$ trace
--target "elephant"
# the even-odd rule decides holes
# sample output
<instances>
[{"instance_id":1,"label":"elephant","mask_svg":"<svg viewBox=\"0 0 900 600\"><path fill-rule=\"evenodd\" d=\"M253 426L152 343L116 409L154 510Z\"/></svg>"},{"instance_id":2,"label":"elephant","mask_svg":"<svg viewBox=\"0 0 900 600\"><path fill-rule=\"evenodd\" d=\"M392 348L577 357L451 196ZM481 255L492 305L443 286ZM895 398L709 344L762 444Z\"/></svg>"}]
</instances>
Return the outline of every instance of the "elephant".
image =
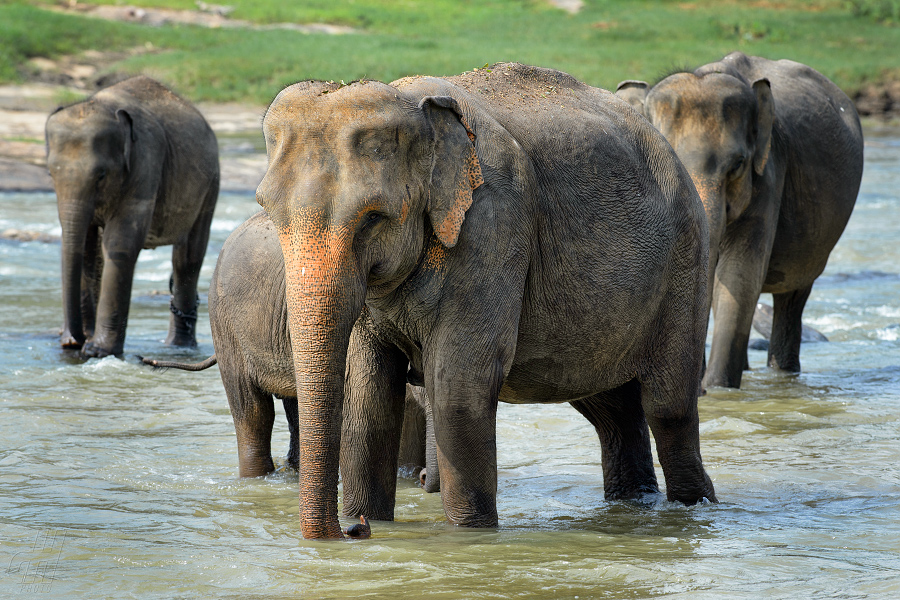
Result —
<instances>
[{"instance_id":1,"label":"elephant","mask_svg":"<svg viewBox=\"0 0 900 600\"><path fill-rule=\"evenodd\" d=\"M764 337L751 340L748 345L748 349L763 351L767 351L769 347L769 339L771 338L773 318L773 307L763 303L758 303L754 312L752 323L752 328ZM826 336L817 330L802 323L801 334L801 343L810 343L827 342L828 340Z\"/></svg>"},{"instance_id":2,"label":"elephant","mask_svg":"<svg viewBox=\"0 0 900 600\"><path fill-rule=\"evenodd\" d=\"M706 305L708 234L704 210L688 174L660 133L612 93L588 86L560 71L511 63L445 78L409 77L389 84L368 80L342 84L309 80L286 87L270 104L262 122L269 164L256 196L279 234L287 277L286 302L297 384L300 437L300 528L305 538L339 538L336 466L345 435L354 439L356 471L382 481L396 463L397 443L407 379L423 383L431 405L443 508L450 523L467 527L497 527L496 409L498 401L514 403L569 402L594 425L600 438L606 499L635 499L659 492L650 445L652 429L670 500L691 504L717 498L701 459L697 402L707 324ZM356 482L343 481L345 516L373 514Z\"/></svg>"},{"instance_id":3,"label":"elephant","mask_svg":"<svg viewBox=\"0 0 900 600\"><path fill-rule=\"evenodd\" d=\"M100 90L88 99L53 112L46 122L47 163L56 193L62 232L61 270L64 320L61 347L80 350L85 357L120 356L123 352L135 264L141 249L173 244L169 333L165 343L178 346L195 346L199 278L219 189L218 147L214 133L198 110L154 80L140 75Z\"/></svg>"},{"instance_id":4,"label":"elephant","mask_svg":"<svg viewBox=\"0 0 900 600\"><path fill-rule=\"evenodd\" d=\"M863 137L857 112L851 100L832 82L809 66L787 60L773 61L736 52L696 70L669 75L653 86L641 81L620 82L616 93L635 107L665 136L691 175L705 207L710 233L709 299L715 324L703 386L740 387L742 373L748 366L747 345L759 293L773 293L774 313L767 363L770 368L798 373L803 311L815 280L824 270L829 255L848 222L857 197L863 168Z\"/></svg>"},{"instance_id":5,"label":"elephant","mask_svg":"<svg viewBox=\"0 0 900 600\"><path fill-rule=\"evenodd\" d=\"M297 470L299 452L296 384L285 300L285 278L281 247L272 223L264 212L258 212L237 228L227 239L219 255L211 281L208 300L211 332L216 353L200 363L192 364L141 358L143 363L159 368L173 368L192 371L204 370L218 363L235 427L240 477L259 477L275 470L271 452L271 438L275 416L273 396L282 400L290 432L290 444L285 463ZM430 475L423 476L422 485L429 491L439 491L439 478L433 446L425 441L434 434L427 425L424 392L408 385L399 465L414 476L427 464L431 464ZM371 493L381 497L381 505L369 517L378 518L393 511L395 482L384 481L389 494L376 490ZM355 476L345 468L342 476L346 480Z\"/></svg>"}]
</instances>

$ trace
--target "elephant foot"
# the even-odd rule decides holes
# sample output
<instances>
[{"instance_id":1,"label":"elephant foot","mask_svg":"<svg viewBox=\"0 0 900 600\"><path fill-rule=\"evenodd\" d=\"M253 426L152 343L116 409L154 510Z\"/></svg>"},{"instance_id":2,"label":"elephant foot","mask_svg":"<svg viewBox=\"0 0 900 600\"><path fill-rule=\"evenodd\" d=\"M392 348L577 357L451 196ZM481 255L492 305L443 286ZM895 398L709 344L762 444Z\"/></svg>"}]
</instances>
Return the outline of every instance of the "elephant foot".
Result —
<instances>
[{"instance_id":1,"label":"elephant foot","mask_svg":"<svg viewBox=\"0 0 900 600\"><path fill-rule=\"evenodd\" d=\"M92 342L88 342L82 347L81 354L87 358L103 358L110 355L119 356L122 354L122 349L117 352L100 346Z\"/></svg>"},{"instance_id":2,"label":"elephant foot","mask_svg":"<svg viewBox=\"0 0 900 600\"><path fill-rule=\"evenodd\" d=\"M670 501L676 501L689 506L697 504L718 503L713 484L705 471L698 487L675 487L667 489L667 499Z\"/></svg>"},{"instance_id":3,"label":"elephant foot","mask_svg":"<svg viewBox=\"0 0 900 600\"><path fill-rule=\"evenodd\" d=\"M346 528L343 532L349 537L355 539L367 539L371 537L371 528L368 520L365 516L361 515L359 524L355 524Z\"/></svg>"},{"instance_id":4,"label":"elephant foot","mask_svg":"<svg viewBox=\"0 0 900 600\"><path fill-rule=\"evenodd\" d=\"M198 346L195 338L191 336L174 334L166 338L165 345L194 348Z\"/></svg>"},{"instance_id":5,"label":"elephant foot","mask_svg":"<svg viewBox=\"0 0 900 600\"><path fill-rule=\"evenodd\" d=\"M177 308L174 303L174 299L170 300L170 311L173 316L170 325L170 330L165 343L168 345L186 347L196 347L197 345L195 332L197 319L197 308L199 304L199 298L198 296L192 309L186 312Z\"/></svg>"},{"instance_id":6,"label":"elephant foot","mask_svg":"<svg viewBox=\"0 0 900 600\"><path fill-rule=\"evenodd\" d=\"M652 504L655 499L662 494L657 484L649 484L639 485L632 488L604 489L604 499L608 501L632 501L641 504Z\"/></svg>"},{"instance_id":7,"label":"elephant foot","mask_svg":"<svg viewBox=\"0 0 900 600\"><path fill-rule=\"evenodd\" d=\"M60 341L61 347L65 349L81 349L83 346L85 341L84 338L78 339L67 330L61 334Z\"/></svg>"}]
</instances>

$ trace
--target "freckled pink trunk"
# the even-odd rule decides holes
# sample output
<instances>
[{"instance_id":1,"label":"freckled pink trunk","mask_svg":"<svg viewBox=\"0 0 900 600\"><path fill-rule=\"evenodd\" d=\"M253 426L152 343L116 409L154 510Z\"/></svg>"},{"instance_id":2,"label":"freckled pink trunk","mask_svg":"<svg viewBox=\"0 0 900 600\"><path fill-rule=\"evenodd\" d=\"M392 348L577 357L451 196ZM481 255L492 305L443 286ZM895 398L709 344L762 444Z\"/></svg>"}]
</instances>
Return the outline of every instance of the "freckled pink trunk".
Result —
<instances>
[{"instance_id":1,"label":"freckled pink trunk","mask_svg":"<svg viewBox=\"0 0 900 600\"><path fill-rule=\"evenodd\" d=\"M297 384L299 430L299 514L302 533L305 538L342 538L338 519L337 492L346 364L350 333L362 309L365 295L365 281L358 272L348 243L337 237L327 239L327 232L317 223L318 227L297 228L291 233L282 234L281 239L286 271L288 312Z\"/></svg>"}]
</instances>

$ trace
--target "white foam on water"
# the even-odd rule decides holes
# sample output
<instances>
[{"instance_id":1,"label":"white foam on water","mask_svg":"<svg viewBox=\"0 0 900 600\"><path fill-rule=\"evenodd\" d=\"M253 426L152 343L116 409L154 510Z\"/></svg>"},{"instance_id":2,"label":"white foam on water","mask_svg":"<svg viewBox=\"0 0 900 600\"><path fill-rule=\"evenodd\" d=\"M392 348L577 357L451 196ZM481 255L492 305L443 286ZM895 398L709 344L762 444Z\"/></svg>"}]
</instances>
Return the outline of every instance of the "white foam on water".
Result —
<instances>
[{"instance_id":1,"label":"white foam on water","mask_svg":"<svg viewBox=\"0 0 900 600\"><path fill-rule=\"evenodd\" d=\"M900 340L900 326L893 327L889 327L877 330L875 333L875 338L886 341L896 341Z\"/></svg>"},{"instance_id":2,"label":"white foam on water","mask_svg":"<svg viewBox=\"0 0 900 600\"><path fill-rule=\"evenodd\" d=\"M900 306L896 306L882 305L884 306L875 307L869 310L881 316L893 318L900 318Z\"/></svg>"}]
</instances>

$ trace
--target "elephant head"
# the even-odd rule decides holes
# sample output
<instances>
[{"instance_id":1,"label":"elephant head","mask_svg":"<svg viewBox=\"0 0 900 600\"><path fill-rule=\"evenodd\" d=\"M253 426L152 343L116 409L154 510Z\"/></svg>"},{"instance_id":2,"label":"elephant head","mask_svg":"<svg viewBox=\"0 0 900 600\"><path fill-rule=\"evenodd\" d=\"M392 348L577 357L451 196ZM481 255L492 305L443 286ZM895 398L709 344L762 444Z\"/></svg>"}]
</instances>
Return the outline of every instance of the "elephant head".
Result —
<instances>
[{"instance_id":1,"label":"elephant head","mask_svg":"<svg viewBox=\"0 0 900 600\"><path fill-rule=\"evenodd\" d=\"M651 88L646 82L631 80L619 83L616 94L645 116L665 137L689 172L702 201L709 225L710 294L717 263L719 245L726 227L743 213L751 201L754 179L763 175L769 156L775 114L771 88L767 78L750 82L735 73L701 69L691 73L678 73L667 77Z\"/></svg>"},{"instance_id":2,"label":"elephant head","mask_svg":"<svg viewBox=\"0 0 900 600\"><path fill-rule=\"evenodd\" d=\"M347 86L317 82L298 83L280 92L268 109L263 122L269 169L257 190L257 199L277 228L285 262L288 313L297 383L300 449L300 522L304 538L341 537L337 514L337 481L346 359L352 329L367 300L393 293L421 265L426 247L436 244L449 249L456 244L475 190L482 180L472 132L467 127L460 104L451 97L409 98L392 86L364 80Z\"/></svg>"},{"instance_id":3,"label":"elephant head","mask_svg":"<svg viewBox=\"0 0 900 600\"><path fill-rule=\"evenodd\" d=\"M47 163L57 196L62 233L62 281L65 325L61 340L63 347L80 348L93 333L99 282L99 265L102 261L97 228L115 216L109 200L122 198L131 179L133 149L136 139L134 121L127 110L113 108L95 101L88 101L55 111L46 123ZM94 289L83 289L82 280ZM118 318L127 319L127 313Z\"/></svg>"}]
</instances>

